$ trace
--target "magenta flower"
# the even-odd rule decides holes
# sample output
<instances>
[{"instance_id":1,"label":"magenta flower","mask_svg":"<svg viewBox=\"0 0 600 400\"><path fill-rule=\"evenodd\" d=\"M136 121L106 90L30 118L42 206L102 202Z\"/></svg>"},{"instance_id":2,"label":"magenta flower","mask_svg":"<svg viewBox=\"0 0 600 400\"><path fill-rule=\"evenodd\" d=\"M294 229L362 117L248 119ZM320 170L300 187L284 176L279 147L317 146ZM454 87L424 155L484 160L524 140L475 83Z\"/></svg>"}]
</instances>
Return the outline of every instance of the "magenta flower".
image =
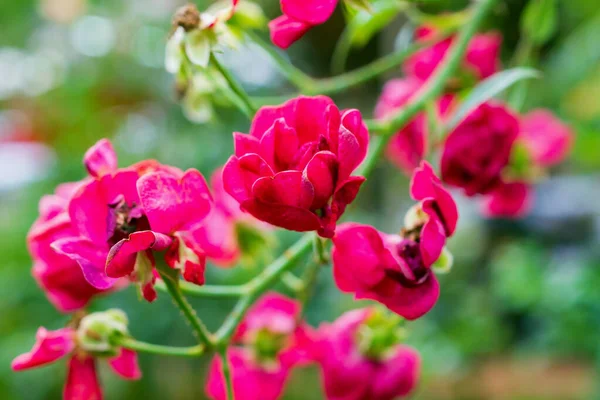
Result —
<instances>
[{"instance_id":1,"label":"magenta flower","mask_svg":"<svg viewBox=\"0 0 600 400\"><path fill-rule=\"evenodd\" d=\"M407 214L406 226L399 235L387 235L370 226L351 223L341 225L333 240L333 264L335 281L340 290L356 294L356 298L366 298L378 301L394 312L408 319L416 319L428 312L435 304L439 295L439 283L430 267L440 257L447 238L454 233L458 217L457 208L450 194L444 189L428 164L424 163L422 167L416 170L411 185L411 196L421 202Z\"/></svg>"},{"instance_id":2,"label":"magenta flower","mask_svg":"<svg viewBox=\"0 0 600 400\"><path fill-rule=\"evenodd\" d=\"M443 181L448 184L462 188L467 196L472 196L476 194L485 194L493 191L502 179L501 173L508 164L513 146L519 134L519 122L516 116L505 106L495 103L484 103L467 116L448 136L445 140L441 162L441 173Z\"/></svg>"},{"instance_id":3,"label":"magenta flower","mask_svg":"<svg viewBox=\"0 0 600 400\"><path fill-rule=\"evenodd\" d=\"M427 154L429 136L426 117L424 113L419 113L391 139L387 148L387 157L404 172L410 175ZM414 94L418 92L424 81L411 77L400 79L394 79L386 83L375 109L375 118L382 119L388 117L406 104ZM449 110L455 96L445 94L438 102L438 112L442 118Z\"/></svg>"},{"instance_id":4,"label":"magenta flower","mask_svg":"<svg viewBox=\"0 0 600 400\"><path fill-rule=\"evenodd\" d=\"M11 366L14 371L19 371L44 366L69 356L67 380L63 392L63 400L101 400L103 396L96 371L95 358L78 348L75 338L75 331L71 328L65 328L54 331L49 331L44 328L39 328L36 337L36 343L30 352L20 355L14 359ZM124 379L138 379L142 376L137 361L137 355L134 351L122 348L117 356L108 358L108 364L115 373Z\"/></svg>"},{"instance_id":5,"label":"magenta flower","mask_svg":"<svg viewBox=\"0 0 600 400\"><path fill-rule=\"evenodd\" d=\"M338 0L280 0L283 15L270 22L269 27L271 35L271 39L274 44L282 49L286 49L299 39L314 26L321 24L329 19L337 6Z\"/></svg>"},{"instance_id":6,"label":"magenta flower","mask_svg":"<svg viewBox=\"0 0 600 400\"><path fill-rule=\"evenodd\" d=\"M502 39L498 33L476 34L468 45L463 64L465 70L472 73L477 80L482 80L492 75L499 70L500 65L499 56ZM436 43L429 47L417 52L408 59L404 64L404 70L406 75L415 77L421 80L427 80L433 73L444 58L454 39L455 38L451 37ZM423 26L416 30L416 37L418 43L432 39L436 34L435 28Z\"/></svg>"},{"instance_id":7,"label":"magenta flower","mask_svg":"<svg viewBox=\"0 0 600 400\"><path fill-rule=\"evenodd\" d=\"M271 226L260 221L240 209L238 202L226 192L223 186L222 169L218 169L211 175L211 185L214 201L214 206L210 214L206 217L201 225L192 231L193 239L205 253L207 258L219 266L228 267L236 264L245 251L250 250L242 247L241 239L248 242L248 238L239 238L240 230L255 232L256 235L261 235L263 231L268 230ZM247 246L251 243L242 243Z\"/></svg>"},{"instance_id":8,"label":"magenta flower","mask_svg":"<svg viewBox=\"0 0 600 400\"><path fill-rule=\"evenodd\" d=\"M373 314L374 309L359 309L345 313L332 324L323 326L319 330L319 339L316 344L317 360L321 367L326 396L327 400L391 400L409 395L416 386L420 373L420 357L415 350L405 345L397 344L386 346L375 354L368 348L374 346L361 346L361 331L368 323Z\"/></svg>"},{"instance_id":9,"label":"magenta flower","mask_svg":"<svg viewBox=\"0 0 600 400\"><path fill-rule=\"evenodd\" d=\"M307 326L298 322L300 311L299 303L278 294L271 293L266 295L254 305L236 331L234 345L228 349L227 356L231 368L235 398L241 400L275 400L279 398L283 390L291 369L295 366L304 364L310 360L312 345L310 332ZM226 394L220 358L215 357L211 363L206 388L207 397L216 400L226 400Z\"/></svg>"},{"instance_id":10,"label":"magenta flower","mask_svg":"<svg viewBox=\"0 0 600 400\"><path fill-rule=\"evenodd\" d=\"M54 194L45 196L40 200L39 209L40 214L28 233L27 240L28 248L33 260L33 276L46 294L53 305L62 312L68 312L75 311L86 306L93 297L103 292L89 284L84 277L80 267L75 261L55 251L50 244L62 238L73 236L75 232L66 209L70 198L81 183L60 184Z\"/></svg>"},{"instance_id":11,"label":"magenta flower","mask_svg":"<svg viewBox=\"0 0 600 400\"><path fill-rule=\"evenodd\" d=\"M79 264L87 281L98 289L110 289L120 277L129 276L141 284L143 296L150 302L157 297L153 287L155 279L153 251L169 250L167 259L169 266L182 269L184 278L198 284L203 284L204 254L185 232L204 218L210 209L211 196L201 174L192 170L183 173L178 169L162 165L152 160L142 162L127 168L117 168L116 155L109 140L102 139L85 154L84 162L91 176L87 182L80 186L69 202L68 212L76 234L53 241L52 246L58 253L70 258Z\"/></svg>"},{"instance_id":12,"label":"magenta flower","mask_svg":"<svg viewBox=\"0 0 600 400\"><path fill-rule=\"evenodd\" d=\"M519 140L523 142L531 154L532 160L535 164L545 168L556 164L562 161L567 155L571 148L574 136L570 128L555 117L550 111L539 109L530 112L521 118L521 124Z\"/></svg>"},{"instance_id":13,"label":"magenta flower","mask_svg":"<svg viewBox=\"0 0 600 400\"><path fill-rule=\"evenodd\" d=\"M503 177L498 185L484 197L482 205L484 214L490 217L519 218L524 216L531 210L534 194L531 186L537 175L540 175L539 171L561 162L567 155L572 145L573 135L569 127L561 122L548 111L540 109L532 111L521 118L520 132L516 143L523 144L529 156L529 164L525 171L515 171L526 176L509 176L514 173L509 171L508 178Z\"/></svg>"},{"instance_id":14,"label":"magenta flower","mask_svg":"<svg viewBox=\"0 0 600 400\"><path fill-rule=\"evenodd\" d=\"M323 96L313 97L298 97L278 107L265 107L259 110L252 124L249 134L234 133L235 154L227 162L222 173L225 190L238 201L243 209L261 220L286 229L297 231L317 231L322 237L333 237L337 220L343 213L347 205L353 201L365 178L351 175L365 157L368 145L368 132L359 111L350 109L341 113L331 99Z\"/></svg>"}]
</instances>

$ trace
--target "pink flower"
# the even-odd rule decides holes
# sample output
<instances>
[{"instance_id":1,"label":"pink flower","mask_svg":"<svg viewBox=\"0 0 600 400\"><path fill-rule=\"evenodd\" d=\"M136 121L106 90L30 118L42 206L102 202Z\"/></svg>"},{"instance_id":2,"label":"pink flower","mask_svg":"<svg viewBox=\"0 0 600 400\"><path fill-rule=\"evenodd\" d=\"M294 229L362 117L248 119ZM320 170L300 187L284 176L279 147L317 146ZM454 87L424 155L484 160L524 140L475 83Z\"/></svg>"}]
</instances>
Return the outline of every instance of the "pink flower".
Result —
<instances>
[{"instance_id":1,"label":"pink flower","mask_svg":"<svg viewBox=\"0 0 600 400\"><path fill-rule=\"evenodd\" d=\"M238 201L243 209L260 220L294 231L317 231L322 237L333 237L336 222L343 213L347 205L353 201L365 179L359 176L350 176L366 155L368 143L368 133L358 110L347 110L341 114L331 99L323 96L313 97L298 97L278 107L265 107L259 110L251 126L250 134L234 133L235 155L230 158L224 167L223 180L226 191Z\"/></svg>"},{"instance_id":2,"label":"pink flower","mask_svg":"<svg viewBox=\"0 0 600 400\"><path fill-rule=\"evenodd\" d=\"M322 24L330 18L337 6L338 0L280 0L283 15L270 22L269 27L271 34L271 39L274 44L282 49L286 49L303 36L309 30L316 25Z\"/></svg>"},{"instance_id":3,"label":"pink flower","mask_svg":"<svg viewBox=\"0 0 600 400\"><path fill-rule=\"evenodd\" d=\"M500 183L502 170L508 165L513 145L519 134L519 122L512 112L503 105L495 103L484 103L476 109L448 135L445 141L441 162L442 180L448 184L462 188L467 196L490 193Z\"/></svg>"},{"instance_id":4,"label":"pink flower","mask_svg":"<svg viewBox=\"0 0 600 400\"><path fill-rule=\"evenodd\" d=\"M70 258L56 252L50 245L55 241L75 234L72 224L66 209L69 199L81 183L60 184L53 195L44 196L40 201L39 210L40 214L28 233L27 240L28 247L34 263L32 272L34 277L55 307L62 312L68 312L75 311L86 306L93 297L103 292L89 284L84 277L78 264Z\"/></svg>"},{"instance_id":5,"label":"pink flower","mask_svg":"<svg viewBox=\"0 0 600 400\"><path fill-rule=\"evenodd\" d=\"M483 202L483 213L489 217L519 218L524 216L530 211L533 200L533 193L528 183L517 181L507 183L503 182L496 186L494 190L484 197Z\"/></svg>"},{"instance_id":6,"label":"pink flower","mask_svg":"<svg viewBox=\"0 0 600 400\"><path fill-rule=\"evenodd\" d=\"M359 344L361 329L367 324L373 313L373 309L359 309L345 313L332 324L323 326L319 330L319 339L316 345L317 349L317 360L321 367L326 396L327 400L391 400L410 394L416 385L420 374L420 357L415 350L407 346L396 344L389 347L379 357L367 353Z\"/></svg>"},{"instance_id":7,"label":"pink flower","mask_svg":"<svg viewBox=\"0 0 600 400\"><path fill-rule=\"evenodd\" d=\"M193 239L205 253L206 257L218 265L228 267L237 263L245 249L242 249L240 240L248 240L239 237L240 229L251 230L260 236L262 231L269 229L269 225L258 220L249 214L242 211L237 201L226 192L223 186L222 169L217 169L211 176L211 186L214 199L214 206L210 214L204 219L203 223L192 232Z\"/></svg>"},{"instance_id":8,"label":"pink flower","mask_svg":"<svg viewBox=\"0 0 600 400\"><path fill-rule=\"evenodd\" d=\"M310 361L311 342L309 328L297 322L301 311L299 303L278 294L271 293L266 295L254 305L238 328L234 338L234 346L228 347L227 356L232 375L235 398L241 400L275 400L280 397L292 367ZM215 357L211 364L205 391L210 398L216 400L226 400L226 394L220 357Z\"/></svg>"},{"instance_id":9,"label":"pink flower","mask_svg":"<svg viewBox=\"0 0 600 400\"><path fill-rule=\"evenodd\" d=\"M539 109L530 112L521 118L521 128L519 138L525 145L531 154L533 162L539 166L546 167L554 165L562 161L567 155L572 145L573 139L573 134L569 127L556 118L550 111Z\"/></svg>"},{"instance_id":10,"label":"pink flower","mask_svg":"<svg viewBox=\"0 0 600 400\"><path fill-rule=\"evenodd\" d=\"M416 170L411 185L411 196L421 202L407 214L406 226L399 235L387 235L370 226L351 223L342 224L333 240L333 264L335 281L340 290L356 294L356 298L366 298L378 301L396 313L408 319L416 319L428 312L435 304L439 295L439 285L431 267L441 254L447 238L454 233L458 216L457 208L450 194L444 189L428 164L424 163L422 167Z\"/></svg>"},{"instance_id":11,"label":"pink flower","mask_svg":"<svg viewBox=\"0 0 600 400\"><path fill-rule=\"evenodd\" d=\"M477 80L482 80L494 74L500 68L499 55L502 39L498 33L476 34L468 46L463 64L464 67L467 71L472 72ZM410 57L404 64L404 70L406 75L413 76L421 80L427 80L433 73L437 67L444 58L454 39L455 38L451 37L436 43L429 47L419 51ZM433 27L424 26L417 29L416 34L417 42L421 42L429 40L436 35L436 31Z\"/></svg>"},{"instance_id":12,"label":"pink flower","mask_svg":"<svg viewBox=\"0 0 600 400\"><path fill-rule=\"evenodd\" d=\"M388 158L407 174L412 174L413 170L417 167L422 159L426 156L429 138L429 134L427 130L427 119L425 113L420 113L391 138L387 151ZM376 118L381 119L388 117L406 104L415 93L419 91L424 82L412 77L400 79L394 79L386 83L378 102L375 111ZM454 97L450 95L445 95L438 102L438 113L443 117L449 110Z\"/></svg>"},{"instance_id":13,"label":"pink flower","mask_svg":"<svg viewBox=\"0 0 600 400\"><path fill-rule=\"evenodd\" d=\"M44 366L69 356L67 380L64 389L63 400L101 400L103 396L96 372L96 365L94 357L77 348L75 337L75 331L71 328L65 328L54 331L48 331L44 328L39 328L36 337L36 343L30 352L20 355L14 359L11 366L14 371L19 371ZM141 373L137 361L137 355L133 350L121 349L119 355L107 359L108 363L115 373L125 379L140 379Z\"/></svg>"},{"instance_id":14,"label":"pink flower","mask_svg":"<svg viewBox=\"0 0 600 400\"><path fill-rule=\"evenodd\" d=\"M203 283L204 254L190 238L186 231L202 220L210 210L210 195L203 177L199 172L191 170L184 173L175 168L164 166L152 160L142 162L127 168L117 168L116 155L109 140L103 139L91 148L84 157L84 162L91 176L76 192L69 201L68 212L76 234L52 242L52 248L61 254L70 258L79 264L87 281L98 289L110 289L120 277L128 276L141 283L143 296L150 302L157 297L152 285L155 280L153 251L169 250L167 260L171 266L182 269L184 278L198 284Z\"/></svg>"}]
</instances>

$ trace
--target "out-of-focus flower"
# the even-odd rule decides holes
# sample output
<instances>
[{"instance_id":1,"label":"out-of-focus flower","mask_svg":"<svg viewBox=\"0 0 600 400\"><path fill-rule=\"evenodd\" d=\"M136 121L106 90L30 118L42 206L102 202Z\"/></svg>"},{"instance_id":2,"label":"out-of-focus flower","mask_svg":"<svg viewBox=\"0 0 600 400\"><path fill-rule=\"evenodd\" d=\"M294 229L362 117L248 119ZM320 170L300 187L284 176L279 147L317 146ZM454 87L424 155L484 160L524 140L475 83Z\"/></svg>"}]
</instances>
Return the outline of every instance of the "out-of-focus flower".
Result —
<instances>
[{"instance_id":1,"label":"out-of-focus flower","mask_svg":"<svg viewBox=\"0 0 600 400\"><path fill-rule=\"evenodd\" d=\"M503 105L495 103L484 103L467 116L448 136L444 143L441 165L441 173L443 181L451 185L462 188L467 196L473 196L477 194L485 194L494 190L497 185L501 183L501 173L509 162L512 148L519 134L519 122L516 116L507 108Z\"/></svg>"},{"instance_id":2,"label":"out-of-focus flower","mask_svg":"<svg viewBox=\"0 0 600 400\"><path fill-rule=\"evenodd\" d=\"M137 360L137 355L135 351L114 346L108 351L95 352L85 350L79 341L77 331L72 328L65 328L54 331L49 331L44 328L39 328L36 337L36 343L30 352L22 354L14 359L11 366L14 371L19 371L39 367L53 363L63 358L68 358L68 372L63 394L63 399L68 400L94 399L101 400L103 395L96 371L96 357L105 358L114 373L125 379L139 379L141 375Z\"/></svg>"},{"instance_id":3,"label":"out-of-focus flower","mask_svg":"<svg viewBox=\"0 0 600 400\"><path fill-rule=\"evenodd\" d=\"M275 239L269 233L271 226L242 211L237 201L226 192L223 186L222 169L218 168L211 177L211 186L214 199L214 206L211 212L201 225L192 232L193 238L205 253L208 259L221 266L232 266L241 259L246 264L251 264L265 257Z\"/></svg>"},{"instance_id":4,"label":"out-of-focus flower","mask_svg":"<svg viewBox=\"0 0 600 400\"><path fill-rule=\"evenodd\" d=\"M397 327L398 321L386 319L379 310L372 308L350 311L338 318L333 324L321 326L314 349L316 358L321 367L326 396L328 400L391 400L410 394L417 384L420 372L420 358L417 352L410 347L400 344L402 336Z\"/></svg>"},{"instance_id":5,"label":"out-of-focus flower","mask_svg":"<svg viewBox=\"0 0 600 400\"><path fill-rule=\"evenodd\" d=\"M559 163L566 157L571 147L573 139L573 132L549 111L540 109L531 112L521 117L519 135L512 149L509 165L504 169L501 181L497 186L484 197L482 205L484 214L491 217L519 218L525 216L531 208L533 201L533 191L531 186L544 174L544 169Z\"/></svg>"},{"instance_id":6,"label":"out-of-focus flower","mask_svg":"<svg viewBox=\"0 0 600 400\"><path fill-rule=\"evenodd\" d=\"M439 295L439 284L431 267L443 252L446 239L454 233L458 216L457 208L450 194L444 189L428 164L416 170L411 185L411 195L420 202L407 213L405 226L399 235L389 235L378 231L370 226L353 223L341 224L333 240L334 246L332 251L333 257L334 277L337 285L342 291L354 293L357 298L366 298L378 301L396 313L408 319L416 319L428 312L435 304Z\"/></svg>"},{"instance_id":7,"label":"out-of-focus flower","mask_svg":"<svg viewBox=\"0 0 600 400\"><path fill-rule=\"evenodd\" d=\"M406 173L410 175L426 155L428 150L429 135L426 113L420 113L392 137L387 148L387 155L390 160ZM395 79L386 83L378 102L375 111L376 118L381 119L388 117L406 104L410 99L421 87L424 82L413 77L408 77L401 79ZM454 95L445 95L437 103L438 113L441 118L449 111Z\"/></svg>"},{"instance_id":8,"label":"out-of-focus flower","mask_svg":"<svg viewBox=\"0 0 600 400\"><path fill-rule=\"evenodd\" d=\"M366 155L368 144L368 132L359 111L348 110L341 113L331 99L323 96L313 97L299 97L277 107L265 107L259 110L254 119L249 134L234 133L235 154L226 163L223 173L224 186L227 192L238 201L243 209L259 219L290 230L301 231L317 231L322 237L333 237L336 222L356 196L365 178L351 175Z\"/></svg>"},{"instance_id":9,"label":"out-of-focus flower","mask_svg":"<svg viewBox=\"0 0 600 400\"><path fill-rule=\"evenodd\" d=\"M237 329L234 339L234 345L227 350L227 358L231 369L235 398L241 400L277 400L281 394L292 367L310 361L311 348L312 344L308 327L299 322L300 304L281 295L271 293L266 295L255 304ZM207 395L213 400L226 400L226 393L220 358L216 357L212 361L206 386Z\"/></svg>"},{"instance_id":10,"label":"out-of-focus flower","mask_svg":"<svg viewBox=\"0 0 600 400\"><path fill-rule=\"evenodd\" d=\"M58 186L54 194L42 197L39 206L39 216L29 231L27 238L28 248L34 262L32 273L36 280L56 308L63 312L70 312L85 307L94 296L104 291L89 284L83 275L81 268L76 261L59 253L50 246L56 240L75 235L75 231L71 223L67 210L68 201L79 185L78 183L66 183Z\"/></svg>"},{"instance_id":11,"label":"out-of-focus flower","mask_svg":"<svg viewBox=\"0 0 600 400\"><path fill-rule=\"evenodd\" d=\"M465 71L463 72L471 73L476 80L482 80L494 74L499 69L500 63L499 56L502 39L498 33L476 34L468 45L463 63ZM438 42L427 48L420 50L410 57L404 64L404 70L407 75L415 77L421 80L426 80L435 70L444 58L455 37L450 37ZM434 27L422 26L415 31L417 43L433 39L437 33Z\"/></svg>"},{"instance_id":12,"label":"out-of-focus flower","mask_svg":"<svg viewBox=\"0 0 600 400\"><path fill-rule=\"evenodd\" d=\"M271 34L271 39L274 44L282 49L286 49L303 36L309 30L316 25L322 24L330 18L337 6L338 0L281 0L280 2L283 15L275 19L269 23L269 27Z\"/></svg>"}]
</instances>

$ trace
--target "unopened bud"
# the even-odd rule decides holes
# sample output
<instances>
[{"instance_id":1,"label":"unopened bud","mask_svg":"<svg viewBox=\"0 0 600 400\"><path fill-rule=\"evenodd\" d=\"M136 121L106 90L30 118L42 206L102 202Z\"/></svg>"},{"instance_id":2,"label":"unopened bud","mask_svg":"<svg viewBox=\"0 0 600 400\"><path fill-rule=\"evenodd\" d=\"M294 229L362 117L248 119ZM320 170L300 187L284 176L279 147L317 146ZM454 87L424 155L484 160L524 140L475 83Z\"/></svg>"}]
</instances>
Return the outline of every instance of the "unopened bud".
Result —
<instances>
[{"instance_id":1,"label":"unopened bud","mask_svg":"<svg viewBox=\"0 0 600 400\"><path fill-rule=\"evenodd\" d=\"M440 256L433 264L432 268L436 274L443 274L448 273L451 271L453 264L453 256L451 252L445 247L444 247Z\"/></svg>"},{"instance_id":2,"label":"unopened bud","mask_svg":"<svg viewBox=\"0 0 600 400\"><path fill-rule=\"evenodd\" d=\"M118 309L112 309L107 311L94 313L88 315L82 318L77 331L77 343L85 351L110 355L118 353L118 340L124 336L128 336L128 320L126 314L122 311Z\"/></svg>"}]
</instances>

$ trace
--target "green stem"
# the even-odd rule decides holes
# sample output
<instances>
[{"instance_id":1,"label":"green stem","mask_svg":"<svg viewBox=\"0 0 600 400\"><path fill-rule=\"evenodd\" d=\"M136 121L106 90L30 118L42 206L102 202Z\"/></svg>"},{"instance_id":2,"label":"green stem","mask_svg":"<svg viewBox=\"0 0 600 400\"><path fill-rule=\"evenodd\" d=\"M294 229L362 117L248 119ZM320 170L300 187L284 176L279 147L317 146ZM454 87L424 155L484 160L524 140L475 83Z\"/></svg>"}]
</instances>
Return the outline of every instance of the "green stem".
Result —
<instances>
[{"instance_id":1,"label":"green stem","mask_svg":"<svg viewBox=\"0 0 600 400\"><path fill-rule=\"evenodd\" d=\"M225 346L218 350L218 353L221 360L222 367L222 371L225 383L226 391L226 400L234 400L235 398L234 390L233 386L233 382L230 365L227 356L227 347Z\"/></svg>"},{"instance_id":2,"label":"green stem","mask_svg":"<svg viewBox=\"0 0 600 400\"><path fill-rule=\"evenodd\" d=\"M280 52L273 48L271 44L263 41L259 36L252 33L247 34L253 41L267 52L290 82L300 89L302 93L307 95L328 94L333 94L362 83L372 79L396 67L417 51L441 40L450 35L452 31L445 31L433 39L414 44L406 48L390 54L379 59L363 67L334 77L318 79L311 77L292 65Z\"/></svg>"},{"instance_id":3,"label":"green stem","mask_svg":"<svg viewBox=\"0 0 600 400\"><path fill-rule=\"evenodd\" d=\"M282 275L281 280L282 278L282 283L295 295L301 291L303 287L303 281L291 272L287 272Z\"/></svg>"},{"instance_id":4,"label":"green stem","mask_svg":"<svg viewBox=\"0 0 600 400\"><path fill-rule=\"evenodd\" d=\"M432 75L416 94L414 100L410 102L398 112L394 115L381 121L372 124L372 129L381 132L384 136L388 137L400 129L424 107L427 102L441 94L444 90L445 84L456 70L462 60L470 40L476 32L481 23L493 4L495 0L482 0L476 7L471 19L459 32L448 53ZM373 154L372 157L378 158L380 154Z\"/></svg>"},{"instance_id":5,"label":"green stem","mask_svg":"<svg viewBox=\"0 0 600 400\"><path fill-rule=\"evenodd\" d=\"M164 265L158 264L157 267L167 292L168 292L176 305L181 311L192 327L200 342L208 347L212 347L213 341L210 333L199 318L180 290L178 278L172 271L176 271Z\"/></svg>"},{"instance_id":6,"label":"green stem","mask_svg":"<svg viewBox=\"0 0 600 400\"><path fill-rule=\"evenodd\" d=\"M273 286L283 274L291 269L299 259L311 250L314 234L308 233L303 236L300 240L293 245L271 264L259 275L249 282L249 292L240 298L240 299L221 327L216 334L216 340L218 345L223 345L228 343L236 328L243 318L246 312L255 301L259 297L267 290Z\"/></svg>"},{"instance_id":7,"label":"green stem","mask_svg":"<svg viewBox=\"0 0 600 400\"><path fill-rule=\"evenodd\" d=\"M215 56L211 54L211 62L217 69L223 77L227 82L233 93L235 93L244 105L247 110L243 110L246 114L249 110L251 117L255 114L257 110L246 92L243 88L227 68L225 68Z\"/></svg>"},{"instance_id":8,"label":"green stem","mask_svg":"<svg viewBox=\"0 0 600 400\"><path fill-rule=\"evenodd\" d=\"M199 286L180 280L179 283L179 287L182 293L192 296L208 298L235 298L241 296L248 291L245 285L209 285ZM167 287L164 282L160 281L155 283L155 288L161 291L168 291Z\"/></svg>"},{"instance_id":9,"label":"green stem","mask_svg":"<svg viewBox=\"0 0 600 400\"><path fill-rule=\"evenodd\" d=\"M152 344L135 340L131 338L124 338L119 343L119 345L125 348L139 352L150 353L160 355L188 357L196 357L202 355L205 349L204 345L199 345L188 347L176 347Z\"/></svg>"}]
</instances>

